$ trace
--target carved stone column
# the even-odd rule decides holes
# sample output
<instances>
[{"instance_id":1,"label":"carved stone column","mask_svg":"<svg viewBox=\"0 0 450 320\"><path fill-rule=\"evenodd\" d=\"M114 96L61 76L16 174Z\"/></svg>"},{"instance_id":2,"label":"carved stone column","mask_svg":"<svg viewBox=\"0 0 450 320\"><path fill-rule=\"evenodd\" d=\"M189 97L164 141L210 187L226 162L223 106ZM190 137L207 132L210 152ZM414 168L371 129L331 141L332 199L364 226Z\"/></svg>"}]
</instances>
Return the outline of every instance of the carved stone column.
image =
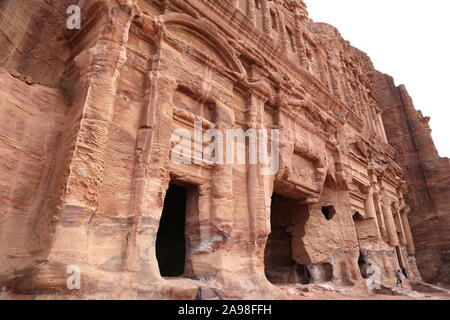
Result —
<instances>
[{"instance_id":1,"label":"carved stone column","mask_svg":"<svg viewBox=\"0 0 450 320\"><path fill-rule=\"evenodd\" d=\"M379 131L379 130L376 117L375 118L376 113L374 111L372 107L373 106L369 104L367 107L369 112L369 116L371 120L372 125L372 129L376 135L380 136Z\"/></svg>"},{"instance_id":2,"label":"carved stone column","mask_svg":"<svg viewBox=\"0 0 450 320\"><path fill-rule=\"evenodd\" d=\"M399 241L401 245L406 245L407 243L404 230L402 221L398 207L398 203L397 202L394 206L394 218L396 222L397 229L400 233Z\"/></svg>"},{"instance_id":3,"label":"carved stone column","mask_svg":"<svg viewBox=\"0 0 450 320\"><path fill-rule=\"evenodd\" d=\"M331 89L332 93L336 96L338 100L342 100L342 91L340 86L340 82L338 81L336 72L335 67L332 62L332 56L330 52L327 52L327 56L326 58L328 67L329 75L330 75Z\"/></svg>"},{"instance_id":4,"label":"carved stone column","mask_svg":"<svg viewBox=\"0 0 450 320\"><path fill-rule=\"evenodd\" d=\"M374 192L374 199L375 207L377 214L378 222L380 230L382 237L386 237L387 235L386 228L386 224L384 219L384 215L382 207L382 204L380 200L379 192L377 191L378 192Z\"/></svg>"},{"instance_id":5,"label":"carved stone column","mask_svg":"<svg viewBox=\"0 0 450 320\"><path fill-rule=\"evenodd\" d=\"M102 185L105 156L105 150L109 141L109 129L113 118L115 99L120 71L125 62L129 29L134 16L134 2L129 1L125 4L115 1L91 1L82 9L87 11L88 6L99 4L107 11L92 29L97 33L88 35L97 39L94 47L86 48L80 48L80 53L74 58L74 62L78 69L80 77L75 87L74 100L72 107L73 122L68 124L69 129L64 142L66 150L64 156L68 163L62 170L68 174L62 180L63 190L54 216L55 224L55 233L51 250L48 259L52 261L61 261L65 263L87 262L87 233L91 222L96 213L99 191Z\"/></svg>"},{"instance_id":6,"label":"carved stone column","mask_svg":"<svg viewBox=\"0 0 450 320\"><path fill-rule=\"evenodd\" d=\"M386 226L386 229L388 238L388 242L391 246L395 247L399 245L399 241L396 232L395 224L393 215L392 210L392 200L388 199L384 199L383 204L383 213Z\"/></svg>"},{"instance_id":7,"label":"carved stone column","mask_svg":"<svg viewBox=\"0 0 450 320\"><path fill-rule=\"evenodd\" d=\"M377 112L377 118L380 129L381 136L384 142L388 143L388 141L384 126L381 114L381 112Z\"/></svg>"},{"instance_id":8,"label":"carved stone column","mask_svg":"<svg viewBox=\"0 0 450 320\"><path fill-rule=\"evenodd\" d=\"M379 185L377 180L377 176L373 167L371 163L369 168L369 172L370 176L372 191L372 200L373 202L377 220L380 233L382 239L385 239L386 235L386 229L385 225L384 216L380 200L380 196Z\"/></svg>"},{"instance_id":9,"label":"carved stone column","mask_svg":"<svg viewBox=\"0 0 450 320\"><path fill-rule=\"evenodd\" d=\"M372 218L376 218L375 207L373 199L373 191L372 187L368 187L367 190L367 197L364 204L365 205L365 209L367 216Z\"/></svg>"},{"instance_id":10,"label":"carved stone column","mask_svg":"<svg viewBox=\"0 0 450 320\"><path fill-rule=\"evenodd\" d=\"M375 222L377 230L378 237L381 238L380 227L379 228L374 201L374 193L372 187L370 186L367 191L367 197L364 203L365 209L365 211L368 217L373 219Z\"/></svg>"},{"instance_id":11,"label":"carved stone column","mask_svg":"<svg viewBox=\"0 0 450 320\"><path fill-rule=\"evenodd\" d=\"M378 116L378 110L373 110L372 113L372 115L374 119L374 129L378 137L382 139L383 141L383 135L380 124Z\"/></svg>"},{"instance_id":12,"label":"carved stone column","mask_svg":"<svg viewBox=\"0 0 450 320\"><path fill-rule=\"evenodd\" d=\"M408 210L404 209L400 214L405 232L405 238L406 236L408 254L411 256L415 255L415 248L414 241L409 222L407 214Z\"/></svg>"},{"instance_id":13,"label":"carved stone column","mask_svg":"<svg viewBox=\"0 0 450 320\"><path fill-rule=\"evenodd\" d=\"M155 277L159 277L159 272L155 249L156 237L163 208L165 195L170 179L167 169L170 155L170 146L173 115L173 96L177 86L176 81L170 78L156 76L152 80L152 90L149 96L148 106L143 121L144 125L139 132L136 149L137 157L133 189L133 204L131 217L133 224L128 237L126 268L130 271L137 271L152 273Z\"/></svg>"},{"instance_id":14,"label":"carved stone column","mask_svg":"<svg viewBox=\"0 0 450 320\"><path fill-rule=\"evenodd\" d=\"M298 12L298 10L296 10L295 15L295 40L296 50L299 56L300 64L306 68L308 71L309 69L309 62L306 55L306 47L304 42L302 25L301 16Z\"/></svg>"},{"instance_id":15,"label":"carved stone column","mask_svg":"<svg viewBox=\"0 0 450 320\"><path fill-rule=\"evenodd\" d=\"M218 250L223 250L230 238L233 225L234 202L233 183L233 166L225 163L223 164L215 164L211 176L211 222L221 240L217 241L222 247ZM222 132L223 137L226 137L226 130L233 128L235 121L235 117L232 108L216 100L216 125L218 130ZM232 266L232 261L227 260L222 252L218 253L217 270L220 272L227 269L227 266Z\"/></svg>"},{"instance_id":16,"label":"carved stone column","mask_svg":"<svg viewBox=\"0 0 450 320\"><path fill-rule=\"evenodd\" d=\"M251 253L252 269L260 276L265 277L264 272L264 251L266 242L270 232L270 212L266 212L265 185L264 177L262 173L261 163L255 164L247 164L247 171L248 202L249 212L249 221L250 239L252 247ZM262 97L253 91L250 101L250 110L247 121L249 129L258 130L264 127L263 118L264 110L264 106L267 99Z\"/></svg>"},{"instance_id":17,"label":"carved stone column","mask_svg":"<svg viewBox=\"0 0 450 320\"><path fill-rule=\"evenodd\" d=\"M255 0L247 0L247 14L248 18L252 21L253 25L256 26L256 11Z\"/></svg>"},{"instance_id":18,"label":"carved stone column","mask_svg":"<svg viewBox=\"0 0 450 320\"><path fill-rule=\"evenodd\" d=\"M376 131L374 119L372 109L370 104L369 99L366 92L364 91L367 89L362 88L364 94L362 94L362 102L364 106L365 112L368 119L368 123L371 130L376 133Z\"/></svg>"},{"instance_id":19,"label":"carved stone column","mask_svg":"<svg viewBox=\"0 0 450 320\"><path fill-rule=\"evenodd\" d=\"M278 41L282 46L285 51L286 54L292 50L294 49L291 45L290 35L288 33L286 29L286 25L284 20L284 16L282 12L277 8L276 14L279 22L277 31L279 32L279 41Z\"/></svg>"},{"instance_id":20,"label":"carved stone column","mask_svg":"<svg viewBox=\"0 0 450 320\"><path fill-rule=\"evenodd\" d=\"M261 0L262 4L263 18L263 31L269 36L270 36L272 29L272 23L271 18L270 9L269 5L268 0Z\"/></svg>"}]
</instances>

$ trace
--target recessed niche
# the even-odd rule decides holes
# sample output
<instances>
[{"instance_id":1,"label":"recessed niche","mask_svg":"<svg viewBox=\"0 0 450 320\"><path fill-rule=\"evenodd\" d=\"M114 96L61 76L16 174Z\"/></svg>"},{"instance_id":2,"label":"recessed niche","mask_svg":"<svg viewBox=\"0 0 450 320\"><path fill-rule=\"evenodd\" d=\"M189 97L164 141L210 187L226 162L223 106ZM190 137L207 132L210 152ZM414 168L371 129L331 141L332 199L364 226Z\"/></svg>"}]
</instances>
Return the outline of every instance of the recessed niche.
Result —
<instances>
[{"instance_id":1,"label":"recessed niche","mask_svg":"<svg viewBox=\"0 0 450 320\"><path fill-rule=\"evenodd\" d=\"M323 206L321 210L322 212L322 213L327 220L332 220L336 213L334 206Z\"/></svg>"}]
</instances>

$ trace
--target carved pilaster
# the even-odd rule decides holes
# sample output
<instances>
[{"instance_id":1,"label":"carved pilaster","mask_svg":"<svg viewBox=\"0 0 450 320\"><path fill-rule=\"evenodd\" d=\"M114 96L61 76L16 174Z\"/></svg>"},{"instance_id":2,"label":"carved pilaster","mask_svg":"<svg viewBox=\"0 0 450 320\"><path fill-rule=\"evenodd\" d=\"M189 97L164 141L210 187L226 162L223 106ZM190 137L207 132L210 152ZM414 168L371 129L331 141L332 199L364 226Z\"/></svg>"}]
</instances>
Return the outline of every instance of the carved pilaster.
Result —
<instances>
[{"instance_id":1,"label":"carved pilaster","mask_svg":"<svg viewBox=\"0 0 450 320\"><path fill-rule=\"evenodd\" d=\"M407 213L408 212L404 211L400 213L405 233L407 244L408 255L413 256L415 255L415 248L414 241L409 222L408 218Z\"/></svg>"},{"instance_id":2,"label":"carved pilaster","mask_svg":"<svg viewBox=\"0 0 450 320\"><path fill-rule=\"evenodd\" d=\"M387 236L386 232L386 228L385 224L384 215L381 202L380 199L379 192L375 190L373 196L375 208L377 215L378 224L381 236L384 238Z\"/></svg>"},{"instance_id":3,"label":"carved pilaster","mask_svg":"<svg viewBox=\"0 0 450 320\"><path fill-rule=\"evenodd\" d=\"M272 29L272 25L271 27L272 22L268 0L261 0L263 13L263 30L266 34L270 36Z\"/></svg>"},{"instance_id":4,"label":"carved pilaster","mask_svg":"<svg viewBox=\"0 0 450 320\"><path fill-rule=\"evenodd\" d=\"M248 207L249 207L249 220L250 240L252 243L252 267L255 272L264 277L264 269L259 267L264 266L264 253L265 243L270 232L270 212L267 212L265 194L265 181L266 177L262 175L261 163L255 164L248 164L247 169ZM253 93L250 100L250 110L247 121L249 129L258 130L264 128L263 114L264 116L264 106L267 99Z\"/></svg>"},{"instance_id":5,"label":"carved pilaster","mask_svg":"<svg viewBox=\"0 0 450 320\"><path fill-rule=\"evenodd\" d=\"M398 203L397 202L394 206L393 210L394 212L394 220L395 218L398 233L400 233L399 240L400 244L404 246L405 245L407 244L407 239L406 241L405 233L401 217L400 215Z\"/></svg>"},{"instance_id":6,"label":"carved pilaster","mask_svg":"<svg viewBox=\"0 0 450 320\"><path fill-rule=\"evenodd\" d=\"M377 114L377 118L380 130L381 136L384 142L388 143L388 141L384 126L381 114L381 112L378 112Z\"/></svg>"},{"instance_id":7,"label":"carved pilaster","mask_svg":"<svg viewBox=\"0 0 450 320\"><path fill-rule=\"evenodd\" d=\"M299 56L300 64L306 68L308 71L309 69L309 60L307 59L306 52L306 47L304 41L303 35L303 31L301 19L301 16L296 10L295 15L295 36L296 40L295 42L296 48L296 52L297 52Z\"/></svg>"},{"instance_id":8,"label":"carved pilaster","mask_svg":"<svg viewBox=\"0 0 450 320\"><path fill-rule=\"evenodd\" d=\"M364 203L366 213L369 218L373 218L375 222L377 229L377 234L380 239L381 235L377 217L376 212L374 200L374 194L373 190L371 186L370 185L367 189L367 196Z\"/></svg>"},{"instance_id":9,"label":"carved pilaster","mask_svg":"<svg viewBox=\"0 0 450 320\"><path fill-rule=\"evenodd\" d=\"M87 249L87 237L88 229L97 210L99 191L102 185L105 157L105 151L109 142L109 132L114 112L115 99L120 71L126 60L127 42L129 30L134 16L134 1L129 1L125 4L116 2L97 1L96 4L101 4L108 13L108 20L102 19L97 22L97 33L89 36L97 38L95 46L90 48L80 48L80 53L74 58L74 62L79 71L80 77L76 85L74 95L75 99L72 106L74 121L68 135L65 137L66 153L65 157L69 159L60 202L54 217L56 221L54 242L48 260L59 260L68 263L72 261L84 262ZM95 2L89 2L84 10Z\"/></svg>"},{"instance_id":10,"label":"carved pilaster","mask_svg":"<svg viewBox=\"0 0 450 320\"><path fill-rule=\"evenodd\" d=\"M213 171L211 174L211 222L214 226L218 235L222 238L221 242L224 247L230 238L233 226L234 199L233 186L233 170L232 165L226 163L222 164L219 163L214 165ZM219 101L216 101L216 122L217 128L225 138L226 134L226 130L233 128L235 121L234 113L232 108ZM226 269L226 266L231 262L226 259L223 254L219 254L217 266L218 271Z\"/></svg>"},{"instance_id":11,"label":"carved pilaster","mask_svg":"<svg viewBox=\"0 0 450 320\"><path fill-rule=\"evenodd\" d=\"M247 0L247 15L250 20L253 24L254 25L256 26L256 9L255 0Z\"/></svg>"},{"instance_id":12,"label":"carved pilaster","mask_svg":"<svg viewBox=\"0 0 450 320\"><path fill-rule=\"evenodd\" d=\"M173 113L173 96L177 86L176 81L170 78L162 77L155 77L154 81L153 90L150 94L146 114L151 115L150 119L143 119L144 123L148 121L148 125L142 127L139 132L136 148L137 161L134 176L132 209L131 218L133 222L128 237L127 257L125 262L127 270L153 273L155 277L159 277L158 266L155 251L156 236L163 208L164 198L170 179L167 169L170 155L170 147Z\"/></svg>"},{"instance_id":13,"label":"carved pilaster","mask_svg":"<svg viewBox=\"0 0 450 320\"><path fill-rule=\"evenodd\" d=\"M384 199L383 206L383 213L386 226L386 228L388 239L388 243L392 246L394 247L399 246L399 242L396 231L395 223L392 211L392 201L389 199Z\"/></svg>"}]
</instances>

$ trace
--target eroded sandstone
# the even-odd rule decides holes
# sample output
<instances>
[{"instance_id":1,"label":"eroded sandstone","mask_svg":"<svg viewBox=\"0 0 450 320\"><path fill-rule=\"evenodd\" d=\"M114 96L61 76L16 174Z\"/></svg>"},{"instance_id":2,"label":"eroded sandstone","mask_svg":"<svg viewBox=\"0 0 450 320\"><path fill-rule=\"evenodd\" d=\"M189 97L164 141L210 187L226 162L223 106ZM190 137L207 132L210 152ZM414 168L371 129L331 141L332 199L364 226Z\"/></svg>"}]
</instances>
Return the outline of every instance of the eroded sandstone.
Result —
<instances>
[{"instance_id":1,"label":"eroded sandstone","mask_svg":"<svg viewBox=\"0 0 450 320\"><path fill-rule=\"evenodd\" d=\"M37 1L31 8L10 0L0 3L1 44L0 61L1 172L0 273L3 297L80 298L150 299L287 298L290 292L281 285L328 284L370 293L368 268L374 265L383 285L395 284L394 272L403 266L412 282L421 282L414 242L419 242L420 256L427 255L421 229L429 233L429 223L422 220L428 212L409 203L420 191L401 167L408 165L399 157L401 140L396 140L389 117L382 116L391 101L382 100L386 88L381 86L368 56L346 42L334 27L309 20L305 3L299 0L183 0L79 0L83 17L81 31L64 28L65 10L70 1ZM172 132L181 128L192 133L198 121L204 131L211 129L278 129L280 133L280 170L274 175L260 175L261 164L176 164L171 160ZM74 265L81 273L81 287L70 290L67 280ZM449 185L436 174L427 177L438 188ZM445 170L449 163L431 156L431 165ZM36 18L48 32L36 33ZM401 114L395 123L404 125ZM413 163L418 166L426 160L422 158ZM449 243L442 239L439 250Z\"/></svg>"}]
</instances>

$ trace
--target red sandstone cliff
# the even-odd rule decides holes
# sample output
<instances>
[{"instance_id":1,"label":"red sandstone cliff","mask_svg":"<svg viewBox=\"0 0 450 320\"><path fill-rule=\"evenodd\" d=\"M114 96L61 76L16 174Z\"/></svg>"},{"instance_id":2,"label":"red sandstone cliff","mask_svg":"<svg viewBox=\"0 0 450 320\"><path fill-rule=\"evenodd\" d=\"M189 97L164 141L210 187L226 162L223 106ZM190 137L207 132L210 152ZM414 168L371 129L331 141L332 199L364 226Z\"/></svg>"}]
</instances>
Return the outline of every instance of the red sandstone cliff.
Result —
<instances>
[{"instance_id":1,"label":"red sandstone cliff","mask_svg":"<svg viewBox=\"0 0 450 320\"><path fill-rule=\"evenodd\" d=\"M416 247L417 262L425 281L450 283L450 208L449 204L450 194L450 160L439 156L432 138L429 123L429 118L423 116L421 112L415 109L413 102L404 85L397 87L390 76L374 71L372 76L377 92L377 98L383 110L383 120L389 141L397 150L396 161L405 169L405 175L408 185L407 203L411 208L410 221Z\"/></svg>"},{"instance_id":2,"label":"red sandstone cliff","mask_svg":"<svg viewBox=\"0 0 450 320\"><path fill-rule=\"evenodd\" d=\"M315 33L320 35L323 43L327 46L335 47L344 45L346 51L353 53L364 72L369 78L373 85L373 94L382 110L383 123L389 143L396 149L395 161L403 168L408 186L406 202L411 209L410 220L417 253L417 262L422 275L426 281L437 283L450 283L450 208L449 204L450 194L450 159L440 157L433 141L429 124L429 119L414 107L413 102L404 85L395 86L393 78L376 70L369 56L365 53L344 42L336 28L324 23L314 23L309 26Z\"/></svg>"},{"instance_id":3,"label":"red sandstone cliff","mask_svg":"<svg viewBox=\"0 0 450 320\"><path fill-rule=\"evenodd\" d=\"M268 281L323 282L366 289L363 266L368 258L380 265L385 285L395 281L392 271L403 265L414 280L421 280L415 265L414 239L423 276L429 281L448 281L448 238L449 160L437 157L424 118L416 113L404 89L395 87L390 79L374 71L369 57L342 38L335 27L310 21L302 0L251 1L171 0L103 0L81 1L86 19L80 32L65 29L66 9L72 1L49 0L23 1L0 1L0 170L5 178L0 181L0 287L5 286L15 294L73 294L66 289L66 265L82 265L88 285L83 297L148 298L283 297L279 289ZM258 177L252 166L175 166L168 161L172 128L189 128L200 118L206 127L271 127L282 129L282 175L269 178ZM171 181L189 187L186 224L188 245L185 278L166 280L158 265L155 246L167 190ZM414 241L409 228L402 169L393 160L395 146L398 163L403 166L409 186L408 201Z\"/></svg>"}]
</instances>

